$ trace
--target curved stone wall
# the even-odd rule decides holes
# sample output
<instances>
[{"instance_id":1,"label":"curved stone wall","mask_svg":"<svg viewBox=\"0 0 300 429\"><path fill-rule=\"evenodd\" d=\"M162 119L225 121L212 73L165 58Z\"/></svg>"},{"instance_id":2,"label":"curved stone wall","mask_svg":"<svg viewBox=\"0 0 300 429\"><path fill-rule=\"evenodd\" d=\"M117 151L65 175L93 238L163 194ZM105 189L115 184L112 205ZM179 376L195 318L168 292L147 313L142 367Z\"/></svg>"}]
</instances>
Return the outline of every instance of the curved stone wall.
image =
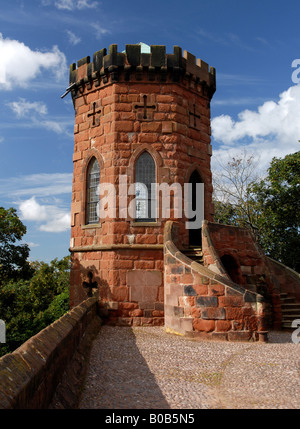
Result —
<instances>
[{"instance_id":1,"label":"curved stone wall","mask_svg":"<svg viewBox=\"0 0 300 429\"><path fill-rule=\"evenodd\" d=\"M204 339L237 341L266 340L265 317L267 306L264 297L257 293L246 289L231 281L228 277L203 266L185 256L175 244L176 240L176 224L171 221L166 223L165 232L164 258L165 266L165 326L167 331L196 338Z\"/></svg>"}]
</instances>

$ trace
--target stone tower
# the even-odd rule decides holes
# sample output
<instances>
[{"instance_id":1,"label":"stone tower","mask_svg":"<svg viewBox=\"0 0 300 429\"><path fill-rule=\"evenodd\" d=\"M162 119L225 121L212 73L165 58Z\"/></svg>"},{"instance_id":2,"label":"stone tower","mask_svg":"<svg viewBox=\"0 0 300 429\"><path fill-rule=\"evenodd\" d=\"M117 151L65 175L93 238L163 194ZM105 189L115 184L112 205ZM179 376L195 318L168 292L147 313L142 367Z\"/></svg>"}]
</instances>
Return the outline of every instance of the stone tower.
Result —
<instances>
[{"instance_id":1,"label":"stone tower","mask_svg":"<svg viewBox=\"0 0 300 429\"><path fill-rule=\"evenodd\" d=\"M170 192L170 210L166 216L161 210L166 197L161 191L153 196L150 189L150 183L174 185L179 184L184 191L184 183L204 183L204 218L211 222L213 218L212 190L210 130L210 102L216 88L215 69L175 45L173 54L167 54L165 46L151 46L148 54L138 45L126 45L125 52L118 52L117 45L111 45L108 52L104 49L82 59L70 66L70 88L75 111L75 123L74 168L72 198L71 252L72 262L70 297L71 308L85 298L90 285L98 287L101 303L109 312L111 322L127 324L163 324L164 262L163 250L164 230L166 221L176 219L179 224L178 238L183 248L188 247L190 242L197 237L197 229L190 233L186 226L187 215L183 209L184 197L181 208L175 204L175 192ZM154 216L149 208L154 198L156 210ZM138 188L134 183L142 183L145 187Z\"/></svg>"}]
</instances>

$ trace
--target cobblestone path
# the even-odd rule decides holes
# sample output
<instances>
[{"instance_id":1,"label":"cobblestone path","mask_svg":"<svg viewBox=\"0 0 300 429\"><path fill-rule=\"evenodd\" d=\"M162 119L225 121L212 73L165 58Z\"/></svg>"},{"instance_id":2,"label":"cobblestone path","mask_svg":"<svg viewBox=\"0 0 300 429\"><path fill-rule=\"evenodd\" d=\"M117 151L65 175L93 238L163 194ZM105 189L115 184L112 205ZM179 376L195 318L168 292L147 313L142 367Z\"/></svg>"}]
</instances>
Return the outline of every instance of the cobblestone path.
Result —
<instances>
[{"instance_id":1,"label":"cobblestone path","mask_svg":"<svg viewBox=\"0 0 300 429\"><path fill-rule=\"evenodd\" d=\"M79 408L84 409L203 409L230 408L253 409L300 408L300 345L291 342L291 333L273 332L269 333L269 343L198 342L178 336L167 334L162 327L119 327L103 326L93 344L91 352L89 366Z\"/></svg>"}]
</instances>

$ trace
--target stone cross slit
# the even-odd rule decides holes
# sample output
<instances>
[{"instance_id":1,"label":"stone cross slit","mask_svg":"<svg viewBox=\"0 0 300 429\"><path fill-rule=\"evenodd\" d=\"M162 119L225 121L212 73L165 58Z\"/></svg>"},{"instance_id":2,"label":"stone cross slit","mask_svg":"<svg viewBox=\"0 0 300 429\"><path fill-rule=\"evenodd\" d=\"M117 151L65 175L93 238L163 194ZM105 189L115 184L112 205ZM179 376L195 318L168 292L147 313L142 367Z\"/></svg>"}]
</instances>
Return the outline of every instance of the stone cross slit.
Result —
<instances>
[{"instance_id":1,"label":"stone cross slit","mask_svg":"<svg viewBox=\"0 0 300 429\"><path fill-rule=\"evenodd\" d=\"M93 273L91 271L87 273L89 274L88 275L89 281L87 282L84 281L83 283L83 287L86 289L88 289L87 295L90 297L93 295L92 290L92 289L97 288L98 285L96 281L93 281Z\"/></svg>"},{"instance_id":2,"label":"stone cross slit","mask_svg":"<svg viewBox=\"0 0 300 429\"><path fill-rule=\"evenodd\" d=\"M141 104L135 106L135 108L143 108L144 110L143 119L147 119L147 109L155 109L155 105L147 105L147 95L143 95L144 102L141 106Z\"/></svg>"},{"instance_id":3,"label":"stone cross slit","mask_svg":"<svg viewBox=\"0 0 300 429\"><path fill-rule=\"evenodd\" d=\"M193 112L189 112L190 115L194 117L194 127L196 127L196 118L200 119L200 115L197 115L196 112L196 106L194 103L193 108Z\"/></svg>"},{"instance_id":4,"label":"stone cross slit","mask_svg":"<svg viewBox=\"0 0 300 429\"><path fill-rule=\"evenodd\" d=\"M95 118L96 114L97 114L101 113L101 109L100 108L97 112L96 109L96 102L94 102L93 105L93 109L92 113L88 113L88 115L86 116L91 117L92 115L93 119L93 125L95 125Z\"/></svg>"}]
</instances>

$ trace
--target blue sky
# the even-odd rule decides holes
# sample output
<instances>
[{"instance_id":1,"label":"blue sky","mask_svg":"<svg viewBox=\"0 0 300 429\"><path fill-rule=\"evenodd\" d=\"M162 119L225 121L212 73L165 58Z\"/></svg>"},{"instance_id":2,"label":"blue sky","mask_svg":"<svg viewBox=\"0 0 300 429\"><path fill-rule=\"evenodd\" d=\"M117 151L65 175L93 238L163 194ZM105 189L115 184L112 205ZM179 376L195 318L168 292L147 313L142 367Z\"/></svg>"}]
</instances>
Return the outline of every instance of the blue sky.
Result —
<instances>
[{"instance_id":1,"label":"blue sky","mask_svg":"<svg viewBox=\"0 0 300 429\"><path fill-rule=\"evenodd\" d=\"M48 261L68 255L70 235L69 225L72 178L73 135L74 113L70 95L63 99L59 98L68 86L68 68L70 64L116 42L121 52L126 44L139 43L166 45L168 53L173 53L173 45L178 45L216 68L217 78L217 90L212 101L212 129L213 163L243 148L260 158L262 169L267 167L273 156L281 157L299 150L300 130L300 86L297 81L300 76L300 55L299 20L300 6L298 0L224 0L204 1L154 0L147 2L132 0L123 1L71 0L0 0L1 9L0 20L0 206L17 208L19 216L27 227L27 233L24 239L31 247L30 258Z\"/></svg>"}]
</instances>

